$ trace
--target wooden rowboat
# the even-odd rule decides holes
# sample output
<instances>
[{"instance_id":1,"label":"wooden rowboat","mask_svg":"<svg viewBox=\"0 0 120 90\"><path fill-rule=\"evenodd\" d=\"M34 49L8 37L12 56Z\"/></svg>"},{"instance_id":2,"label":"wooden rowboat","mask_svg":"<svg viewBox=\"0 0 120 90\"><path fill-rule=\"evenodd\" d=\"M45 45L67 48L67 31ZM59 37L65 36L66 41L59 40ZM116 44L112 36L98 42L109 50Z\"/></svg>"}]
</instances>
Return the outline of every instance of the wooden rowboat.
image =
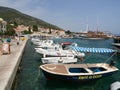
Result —
<instances>
[{"instance_id":1,"label":"wooden rowboat","mask_svg":"<svg viewBox=\"0 0 120 90\"><path fill-rule=\"evenodd\" d=\"M46 78L49 79L59 80L72 81L78 81L76 82L81 81L79 82L84 81L88 81L102 78L108 76L112 75L112 74L117 72L118 70L119 69L114 66L110 66L109 64L103 63L97 63L95 64L45 64L40 66L40 68L43 72Z\"/></svg>"}]
</instances>

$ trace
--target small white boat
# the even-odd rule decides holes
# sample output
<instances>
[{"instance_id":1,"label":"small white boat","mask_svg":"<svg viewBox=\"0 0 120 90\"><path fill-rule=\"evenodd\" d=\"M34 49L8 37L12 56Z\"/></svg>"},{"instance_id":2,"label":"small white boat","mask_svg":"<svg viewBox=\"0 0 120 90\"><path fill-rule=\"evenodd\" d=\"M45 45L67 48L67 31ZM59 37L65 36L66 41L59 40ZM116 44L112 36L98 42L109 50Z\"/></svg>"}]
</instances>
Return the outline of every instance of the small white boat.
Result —
<instances>
[{"instance_id":1,"label":"small white boat","mask_svg":"<svg viewBox=\"0 0 120 90\"><path fill-rule=\"evenodd\" d=\"M84 57L86 55L84 53L73 51L75 50L61 50L63 49L57 50L51 50L47 49L49 50L40 48L35 48L36 52L41 54L45 57L53 57L51 56L56 57L61 57L59 56L64 57L65 57L69 55L74 55L78 57Z\"/></svg>"},{"instance_id":2,"label":"small white boat","mask_svg":"<svg viewBox=\"0 0 120 90\"><path fill-rule=\"evenodd\" d=\"M40 46L38 47L43 47L48 46L53 44L53 40L39 40L41 41L34 42L34 44Z\"/></svg>"},{"instance_id":3,"label":"small white boat","mask_svg":"<svg viewBox=\"0 0 120 90\"><path fill-rule=\"evenodd\" d=\"M58 50L62 47L58 44L41 44L43 45L39 45L35 48L42 48L48 50Z\"/></svg>"},{"instance_id":4,"label":"small white boat","mask_svg":"<svg viewBox=\"0 0 120 90\"><path fill-rule=\"evenodd\" d=\"M31 42L34 44L35 44L41 41L39 38L31 38Z\"/></svg>"},{"instance_id":5,"label":"small white boat","mask_svg":"<svg viewBox=\"0 0 120 90\"><path fill-rule=\"evenodd\" d=\"M49 57L41 58L42 62L43 63L47 63L45 64L50 63L48 64L52 63L54 64L61 63L76 63L77 62L77 58L74 58L73 54L72 56L62 57Z\"/></svg>"}]
</instances>

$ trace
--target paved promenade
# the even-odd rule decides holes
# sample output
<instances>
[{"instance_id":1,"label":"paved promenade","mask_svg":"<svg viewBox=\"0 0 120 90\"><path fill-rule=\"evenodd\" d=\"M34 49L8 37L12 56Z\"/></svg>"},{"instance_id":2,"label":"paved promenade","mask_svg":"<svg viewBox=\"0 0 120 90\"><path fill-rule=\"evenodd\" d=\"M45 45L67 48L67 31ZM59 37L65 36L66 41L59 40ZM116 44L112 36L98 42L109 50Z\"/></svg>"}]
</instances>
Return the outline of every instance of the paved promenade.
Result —
<instances>
[{"instance_id":1,"label":"paved promenade","mask_svg":"<svg viewBox=\"0 0 120 90\"><path fill-rule=\"evenodd\" d=\"M11 47L11 53L9 54L4 55L0 55L0 90L10 90L16 74L18 66L19 66L20 60L21 60L25 45L26 45L26 40L24 41L20 41L22 42L18 45L17 45L15 40L13 40L10 47Z\"/></svg>"}]
</instances>

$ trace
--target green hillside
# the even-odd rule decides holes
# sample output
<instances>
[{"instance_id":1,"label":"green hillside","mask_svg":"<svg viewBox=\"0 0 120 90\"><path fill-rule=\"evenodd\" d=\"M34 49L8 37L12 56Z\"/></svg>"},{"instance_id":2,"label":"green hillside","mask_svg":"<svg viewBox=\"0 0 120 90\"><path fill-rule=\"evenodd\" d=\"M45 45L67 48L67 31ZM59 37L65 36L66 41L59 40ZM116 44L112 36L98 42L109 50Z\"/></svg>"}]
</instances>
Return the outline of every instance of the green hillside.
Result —
<instances>
[{"instance_id":1,"label":"green hillside","mask_svg":"<svg viewBox=\"0 0 120 90\"><path fill-rule=\"evenodd\" d=\"M16 10L11 8L5 7L1 7L0 5L0 18L2 18L9 23L17 22L18 24L31 25L36 25L49 28L56 29L62 29L60 28L55 25L53 25L42 20L31 16L27 15Z\"/></svg>"}]
</instances>

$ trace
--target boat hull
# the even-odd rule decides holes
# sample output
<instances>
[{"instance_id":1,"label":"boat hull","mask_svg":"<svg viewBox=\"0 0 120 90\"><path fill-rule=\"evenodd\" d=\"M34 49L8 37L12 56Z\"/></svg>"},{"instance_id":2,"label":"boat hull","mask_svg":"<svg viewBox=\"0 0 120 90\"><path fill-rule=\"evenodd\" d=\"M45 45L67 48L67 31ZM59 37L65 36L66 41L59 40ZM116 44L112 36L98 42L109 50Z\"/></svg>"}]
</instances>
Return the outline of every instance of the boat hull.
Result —
<instances>
[{"instance_id":1,"label":"boat hull","mask_svg":"<svg viewBox=\"0 0 120 90\"><path fill-rule=\"evenodd\" d=\"M48 63L51 64L49 63L53 64L52 63L56 64L61 63L76 63L77 62L77 58L71 57L45 57L47 58L42 58L42 63Z\"/></svg>"},{"instance_id":2,"label":"boat hull","mask_svg":"<svg viewBox=\"0 0 120 90\"><path fill-rule=\"evenodd\" d=\"M69 50L63 50L59 51L51 50L47 50L39 48L40 49L36 49L36 52L42 55L44 56L42 57L60 57L73 56L73 55L77 57L85 57L85 54L83 53L72 51L72 52Z\"/></svg>"},{"instance_id":3,"label":"boat hull","mask_svg":"<svg viewBox=\"0 0 120 90\"><path fill-rule=\"evenodd\" d=\"M115 43L112 43L112 44L116 50L120 53L120 36L117 36L113 38L113 42Z\"/></svg>"}]
</instances>

